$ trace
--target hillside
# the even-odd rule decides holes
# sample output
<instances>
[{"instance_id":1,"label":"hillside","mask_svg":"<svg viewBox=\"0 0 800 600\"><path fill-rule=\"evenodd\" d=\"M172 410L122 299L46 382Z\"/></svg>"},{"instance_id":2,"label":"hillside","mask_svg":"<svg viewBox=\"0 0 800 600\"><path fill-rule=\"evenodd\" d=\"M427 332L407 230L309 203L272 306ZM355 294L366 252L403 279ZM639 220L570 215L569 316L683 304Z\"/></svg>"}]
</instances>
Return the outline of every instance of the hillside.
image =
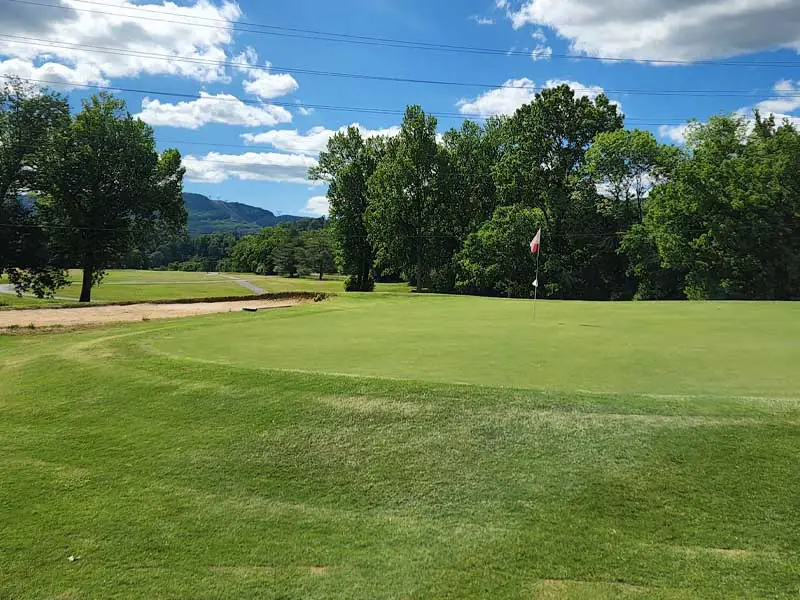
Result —
<instances>
[{"instance_id":1,"label":"hillside","mask_svg":"<svg viewBox=\"0 0 800 600\"><path fill-rule=\"evenodd\" d=\"M271 211L239 203L212 200L203 195L191 193L183 193L188 215L188 230L191 235L220 232L235 231L244 233L257 231L265 227L273 226L283 222L299 220L303 217L289 216L277 216Z\"/></svg>"}]
</instances>

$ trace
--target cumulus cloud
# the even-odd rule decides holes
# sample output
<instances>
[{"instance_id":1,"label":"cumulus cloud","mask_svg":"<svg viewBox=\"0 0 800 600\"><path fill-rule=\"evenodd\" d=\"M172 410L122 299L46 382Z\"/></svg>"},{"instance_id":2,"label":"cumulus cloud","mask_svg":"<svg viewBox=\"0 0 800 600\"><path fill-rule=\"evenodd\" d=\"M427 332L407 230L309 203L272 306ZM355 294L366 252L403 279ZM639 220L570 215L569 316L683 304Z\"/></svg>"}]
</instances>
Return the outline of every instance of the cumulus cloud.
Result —
<instances>
[{"instance_id":1,"label":"cumulus cloud","mask_svg":"<svg viewBox=\"0 0 800 600\"><path fill-rule=\"evenodd\" d=\"M296 130L272 130L256 134L246 133L241 136L246 143L269 145L279 150L310 155L317 155L326 149L329 140L338 132L343 132L347 130L346 126L342 127L337 130L328 129L318 125L303 134ZM400 126L394 126L382 129L368 129L357 123L353 123L350 127L356 127L365 138L380 136L396 136L400 130Z\"/></svg>"},{"instance_id":2,"label":"cumulus cloud","mask_svg":"<svg viewBox=\"0 0 800 600\"><path fill-rule=\"evenodd\" d=\"M772 113L776 114L789 113L796 111L800 108L800 81L795 82L788 80L781 80L775 84L774 89L776 97L758 103L755 108L766 114Z\"/></svg>"},{"instance_id":3,"label":"cumulus cloud","mask_svg":"<svg viewBox=\"0 0 800 600\"><path fill-rule=\"evenodd\" d=\"M18 38L0 40L0 56L26 62L29 70L40 68L42 61L62 64L73 71L72 82L94 82L111 78L134 77L142 74L180 76L205 82L226 81L225 67L216 63L226 60L226 49L233 39L232 22L242 15L237 3L226 0L216 4L208 0L197 0L188 6L166 1L145 4L124 0L106 0L102 13L82 11L87 6L72 0L61 0L60 6L66 9L50 9L34 6L4 3L0 33ZM143 55L142 53L182 57L213 62L183 62ZM123 49L124 53L114 53L76 47L81 45L100 46ZM199 23L207 24L207 18L215 21L215 27L196 27ZM33 42L18 37L36 38ZM149 20L136 17L169 21Z\"/></svg>"},{"instance_id":4,"label":"cumulus cloud","mask_svg":"<svg viewBox=\"0 0 800 600\"><path fill-rule=\"evenodd\" d=\"M693 123L685 123L678 125L661 125L658 130L660 137L678 144L684 144L688 133L694 125Z\"/></svg>"},{"instance_id":5,"label":"cumulus cloud","mask_svg":"<svg viewBox=\"0 0 800 600\"><path fill-rule=\"evenodd\" d=\"M193 182L206 183L220 183L230 179L236 179L248 181L266 181L286 183L310 184L307 175L309 168L317 165L317 160L304 155L273 153L263 153L225 154L213 152L201 157L189 155L183 158L183 165L186 169L186 179Z\"/></svg>"},{"instance_id":6,"label":"cumulus cloud","mask_svg":"<svg viewBox=\"0 0 800 600\"><path fill-rule=\"evenodd\" d=\"M16 58L0 61L0 75L11 76L33 80L51 82L46 86L65 91L81 85L108 85L109 83L98 70L90 65L80 65L74 68L56 62L46 62L37 66L28 61Z\"/></svg>"},{"instance_id":7,"label":"cumulus cloud","mask_svg":"<svg viewBox=\"0 0 800 600\"><path fill-rule=\"evenodd\" d=\"M302 213L318 217L329 215L329 202L327 196L315 196L309 199L305 207L303 208Z\"/></svg>"},{"instance_id":8,"label":"cumulus cloud","mask_svg":"<svg viewBox=\"0 0 800 600\"><path fill-rule=\"evenodd\" d=\"M226 94L210 94L206 92L200 92L200 99L170 103L145 97L142 102L142 112L136 116L151 125L195 129L207 124L222 124L252 127L261 126L273 126L277 124L291 122L293 116L283 107L266 104L253 105L244 103L234 96Z\"/></svg>"},{"instance_id":9,"label":"cumulus cloud","mask_svg":"<svg viewBox=\"0 0 800 600\"><path fill-rule=\"evenodd\" d=\"M271 66L271 62L265 62L262 68L258 66L258 55L255 49L248 46L243 52L236 57L234 61L237 65L237 70L247 74L248 78L243 83L244 90L249 94L254 95L262 99L272 99L290 94L299 89L299 83L289 74L284 73L278 74L272 74L269 70Z\"/></svg>"},{"instance_id":10,"label":"cumulus cloud","mask_svg":"<svg viewBox=\"0 0 800 600\"><path fill-rule=\"evenodd\" d=\"M484 117L503 115L512 115L519 107L529 103L535 99L536 91L534 82L527 78L507 80L502 87L491 90L473 99L462 99L456 105L462 114ZM572 88L578 97L588 97L592 100L604 92L603 88L598 86L588 86L576 81L562 80L548 80L543 87L550 88L566 85Z\"/></svg>"},{"instance_id":11,"label":"cumulus cloud","mask_svg":"<svg viewBox=\"0 0 800 600\"><path fill-rule=\"evenodd\" d=\"M513 5L507 0L496 0L496 6L506 11L514 27L519 28L528 25L547 26L571 41L573 50L590 55L617 58L694 60L745 54L773 48L788 48L800 51L800 2L792 0L674 0L667 2L663 0L605 0L527 0Z\"/></svg>"},{"instance_id":12,"label":"cumulus cloud","mask_svg":"<svg viewBox=\"0 0 800 600\"><path fill-rule=\"evenodd\" d=\"M474 115L484 117L513 114L520 106L530 103L535 97L534 81L524 77L519 79L511 79L506 81L501 88L488 91L473 99L461 99L456 105L462 114Z\"/></svg>"}]
</instances>

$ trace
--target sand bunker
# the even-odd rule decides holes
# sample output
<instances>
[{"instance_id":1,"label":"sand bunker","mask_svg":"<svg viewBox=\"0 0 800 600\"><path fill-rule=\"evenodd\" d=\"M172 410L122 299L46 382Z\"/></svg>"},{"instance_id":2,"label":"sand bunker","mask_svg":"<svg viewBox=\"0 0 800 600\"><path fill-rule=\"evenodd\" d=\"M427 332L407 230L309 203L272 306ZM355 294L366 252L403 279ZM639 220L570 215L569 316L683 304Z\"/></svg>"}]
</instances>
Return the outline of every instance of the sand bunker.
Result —
<instances>
[{"instance_id":1,"label":"sand bunker","mask_svg":"<svg viewBox=\"0 0 800 600\"><path fill-rule=\"evenodd\" d=\"M167 319L228 312L240 312L246 309L269 309L290 307L300 303L296 298L286 300L264 300L196 303L190 304L138 304L126 306L98 306L82 308L19 310L0 311L0 328L17 327L26 327L32 324L37 327L45 327L58 325L65 326L139 321L151 319Z\"/></svg>"}]
</instances>

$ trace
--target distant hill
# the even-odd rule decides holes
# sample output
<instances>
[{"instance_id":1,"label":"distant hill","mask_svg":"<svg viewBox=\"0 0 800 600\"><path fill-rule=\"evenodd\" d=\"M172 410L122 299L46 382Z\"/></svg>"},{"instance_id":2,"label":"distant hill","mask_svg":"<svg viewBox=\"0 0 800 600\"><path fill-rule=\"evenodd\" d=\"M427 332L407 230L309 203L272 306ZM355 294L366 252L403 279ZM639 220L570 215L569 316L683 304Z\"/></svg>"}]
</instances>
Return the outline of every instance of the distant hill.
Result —
<instances>
[{"instance_id":1,"label":"distant hill","mask_svg":"<svg viewBox=\"0 0 800 600\"><path fill-rule=\"evenodd\" d=\"M271 211L239 203L214 200L200 194L184 193L183 195L188 214L188 230L191 235L226 232L237 232L246 233L255 232L265 227L271 227L283 222L300 221L303 217L283 215L278 217Z\"/></svg>"}]
</instances>

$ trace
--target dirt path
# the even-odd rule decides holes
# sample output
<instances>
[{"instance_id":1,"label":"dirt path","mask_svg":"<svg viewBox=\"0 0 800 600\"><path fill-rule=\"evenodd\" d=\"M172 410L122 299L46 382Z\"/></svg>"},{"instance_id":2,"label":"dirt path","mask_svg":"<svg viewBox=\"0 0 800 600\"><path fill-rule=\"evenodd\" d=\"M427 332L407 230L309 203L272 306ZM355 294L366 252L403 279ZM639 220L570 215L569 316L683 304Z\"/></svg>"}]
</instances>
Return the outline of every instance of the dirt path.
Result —
<instances>
[{"instance_id":1,"label":"dirt path","mask_svg":"<svg viewBox=\"0 0 800 600\"><path fill-rule=\"evenodd\" d=\"M101 306L81 308L23 310L12 310L0 311L0 329L14 326L25 327L31 324L38 327L44 327L58 325L69 326L76 325L140 321L150 319L167 319L228 312L239 312L245 309L266 309L290 307L299 304L298 300L256 300L248 301L184 304L139 304L127 306Z\"/></svg>"}]
</instances>

